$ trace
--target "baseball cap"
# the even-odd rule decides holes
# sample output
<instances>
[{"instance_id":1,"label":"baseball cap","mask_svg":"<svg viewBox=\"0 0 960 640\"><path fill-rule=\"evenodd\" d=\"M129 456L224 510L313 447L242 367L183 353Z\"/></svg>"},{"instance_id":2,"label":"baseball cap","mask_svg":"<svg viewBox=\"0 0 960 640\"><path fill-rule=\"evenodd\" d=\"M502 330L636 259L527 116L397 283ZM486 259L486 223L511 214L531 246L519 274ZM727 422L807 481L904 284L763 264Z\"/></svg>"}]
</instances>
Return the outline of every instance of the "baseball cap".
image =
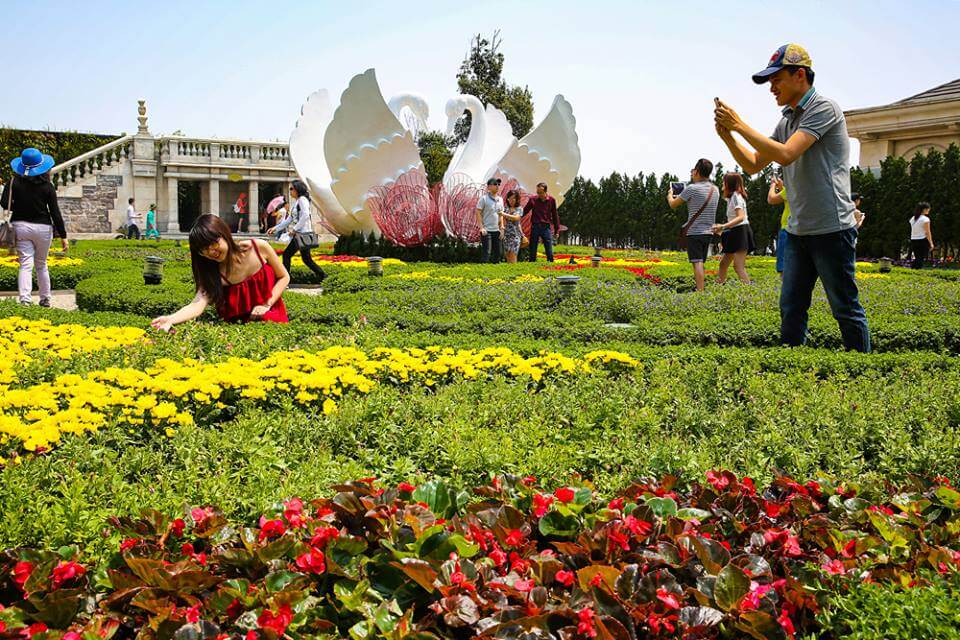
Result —
<instances>
[{"instance_id":1,"label":"baseball cap","mask_svg":"<svg viewBox=\"0 0 960 640\"><path fill-rule=\"evenodd\" d=\"M752 76L753 81L757 84L764 84L771 76L787 66L795 66L812 68L812 61L806 50L801 46L795 43L791 43L782 46L772 55L766 68Z\"/></svg>"},{"instance_id":2,"label":"baseball cap","mask_svg":"<svg viewBox=\"0 0 960 640\"><path fill-rule=\"evenodd\" d=\"M487 186L497 185L497 186L501 185L501 179L497 178L490 178L487 182Z\"/></svg>"}]
</instances>

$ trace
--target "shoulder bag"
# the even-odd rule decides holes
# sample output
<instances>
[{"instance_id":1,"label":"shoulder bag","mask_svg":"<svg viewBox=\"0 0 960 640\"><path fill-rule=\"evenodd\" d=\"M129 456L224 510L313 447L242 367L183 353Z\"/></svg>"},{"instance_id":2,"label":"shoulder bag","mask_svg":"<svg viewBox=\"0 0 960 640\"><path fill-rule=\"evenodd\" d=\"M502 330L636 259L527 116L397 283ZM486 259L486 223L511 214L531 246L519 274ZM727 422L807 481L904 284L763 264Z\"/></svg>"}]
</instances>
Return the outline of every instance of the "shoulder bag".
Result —
<instances>
[{"instance_id":1,"label":"shoulder bag","mask_svg":"<svg viewBox=\"0 0 960 640\"><path fill-rule=\"evenodd\" d=\"M310 249L319 246L319 240L317 234L312 232L297 232L294 236L294 241L298 249ZM299 223L300 217L305 214L300 206L298 202L295 206L294 225Z\"/></svg>"},{"instance_id":2,"label":"shoulder bag","mask_svg":"<svg viewBox=\"0 0 960 640\"><path fill-rule=\"evenodd\" d=\"M707 197L699 209L683 227L680 232L677 242L678 246L682 249L687 249L687 234L689 230L703 212L712 199L716 189L712 184Z\"/></svg>"},{"instance_id":3,"label":"shoulder bag","mask_svg":"<svg viewBox=\"0 0 960 640\"><path fill-rule=\"evenodd\" d=\"M0 223L0 248L4 248L11 251L16 245L16 234L12 222L10 220ZM14 180L12 176L8 188L8 196L6 209L9 211L12 219L12 195Z\"/></svg>"}]
</instances>

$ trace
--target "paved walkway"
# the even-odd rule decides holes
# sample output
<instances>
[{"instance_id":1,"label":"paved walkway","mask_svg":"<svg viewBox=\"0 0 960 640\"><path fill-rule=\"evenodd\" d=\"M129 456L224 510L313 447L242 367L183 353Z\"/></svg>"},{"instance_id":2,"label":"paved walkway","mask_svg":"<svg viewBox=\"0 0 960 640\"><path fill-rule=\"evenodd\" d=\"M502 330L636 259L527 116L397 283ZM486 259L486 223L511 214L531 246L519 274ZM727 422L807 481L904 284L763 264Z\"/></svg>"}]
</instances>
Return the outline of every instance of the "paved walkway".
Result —
<instances>
[{"instance_id":1,"label":"paved walkway","mask_svg":"<svg viewBox=\"0 0 960 640\"><path fill-rule=\"evenodd\" d=\"M52 307L65 310L72 311L77 310L75 291L71 290L57 290L52 292L51 301ZM16 292L4 291L0 291L0 299L16 299L18 294ZM38 304L39 298L35 292L32 298L34 305Z\"/></svg>"},{"instance_id":2,"label":"paved walkway","mask_svg":"<svg viewBox=\"0 0 960 640\"><path fill-rule=\"evenodd\" d=\"M53 308L71 311L77 310L75 290L57 290L52 292L51 303ZM292 285L286 292L314 296L318 296L323 294L323 289L318 285ZM6 291L0 291L0 300L16 299L18 292ZM39 298L34 291L32 298L34 305L38 304Z\"/></svg>"}]
</instances>

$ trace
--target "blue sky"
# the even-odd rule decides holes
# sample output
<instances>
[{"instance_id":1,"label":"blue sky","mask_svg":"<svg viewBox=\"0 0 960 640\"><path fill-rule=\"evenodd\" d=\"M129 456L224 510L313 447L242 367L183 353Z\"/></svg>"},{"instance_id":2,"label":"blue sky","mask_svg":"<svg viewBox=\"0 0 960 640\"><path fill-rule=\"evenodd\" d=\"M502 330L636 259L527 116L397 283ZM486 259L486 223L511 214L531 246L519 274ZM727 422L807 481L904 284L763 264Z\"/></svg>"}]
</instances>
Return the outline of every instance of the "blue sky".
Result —
<instances>
[{"instance_id":1,"label":"blue sky","mask_svg":"<svg viewBox=\"0 0 960 640\"><path fill-rule=\"evenodd\" d=\"M8 58L0 85L0 123L7 126L119 133L136 130L136 99L147 99L152 132L268 140L287 138L307 94L323 86L338 96L352 75L375 66L385 96L412 90L430 99L432 127L444 128L443 105L456 91L455 74L472 35L501 29L509 83L530 86L539 120L559 92L573 103L583 155L581 174L596 178L611 172L670 171L685 175L694 160L702 155L732 166L731 158L712 130L712 97L720 96L758 129L771 131L780 115L765 87L753 86L750 78L784 42L801 42L812 54L819 89L848 109L887 103L960 77L960 3L956 0L901 2L886 1L685 3L679 10L671 3L609 0L567 1L406 2L172 1L163 2L51 1L5 2L0 18Z\"/></svg>"}]
</instances>

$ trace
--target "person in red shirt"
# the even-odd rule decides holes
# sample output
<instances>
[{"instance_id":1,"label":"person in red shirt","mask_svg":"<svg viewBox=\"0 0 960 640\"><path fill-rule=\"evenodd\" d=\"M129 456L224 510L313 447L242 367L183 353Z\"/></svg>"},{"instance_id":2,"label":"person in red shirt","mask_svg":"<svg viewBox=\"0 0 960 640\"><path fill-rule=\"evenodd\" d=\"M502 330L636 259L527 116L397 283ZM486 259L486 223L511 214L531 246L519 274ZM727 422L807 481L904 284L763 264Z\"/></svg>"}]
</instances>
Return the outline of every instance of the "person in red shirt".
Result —
<instances>
[{"instance_id":1,"label":"person in red shirt","mask_svg":"<svg viewBox=\"0 0 960 640\"><path fill-rule=\"evenodd\" d=\"M535 262L537 257L538 245L539 240L543 240L544 248L548 262L553 262L553 237L559 233L559 218L555 199L547 193L547 184L542 182L537 185L537 197L529 199L524 209L524 215L532 211L529 254L529 261Z\"/></svg>"},{"instance_id":2,"label":"person in red shirt","mask_svg":"<svg viewBox=\"0 0 960 640\"><path fill-rule=\"evenodd\" d=\"M157 317L151 323L152 328L168 333L175 325L195 319L203 314L208 305L214 305L221 319L228 322L240 322L261 321L287 323L288 318L282 296L290 281L288 272L274 250L265 240L255 239L236 241L232 235L228 225L218 216L207 214L199 217L189 233L191 260L196 292L194 300L173 314Z\"/></svg>"}]
</instances>

